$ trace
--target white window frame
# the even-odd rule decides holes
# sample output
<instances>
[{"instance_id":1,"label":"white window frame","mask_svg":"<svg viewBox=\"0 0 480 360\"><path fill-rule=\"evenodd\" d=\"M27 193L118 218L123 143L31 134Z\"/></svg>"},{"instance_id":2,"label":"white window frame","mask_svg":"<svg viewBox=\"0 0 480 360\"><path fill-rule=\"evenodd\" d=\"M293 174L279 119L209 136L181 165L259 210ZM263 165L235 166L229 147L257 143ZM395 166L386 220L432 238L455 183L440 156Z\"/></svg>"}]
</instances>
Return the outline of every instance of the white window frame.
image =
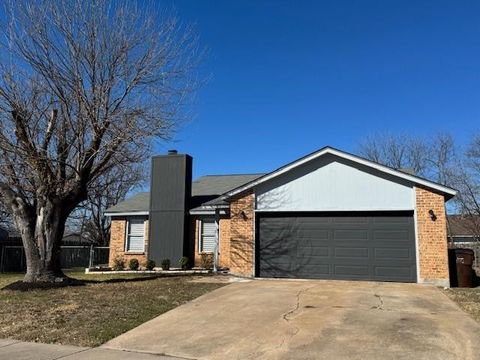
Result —
<instances>
[{"instance_id":1,"label":"white window frame","mask_svg":"<svg viewBox=\"0 0 480 360\"><path fill-rule=\"evenodd\" d=\"M132 217L126 220L125 239L124 248L124 252L128 254L144 254L145 252L145 232L146 234L145 228L145 224L146 218ZM132 220L141 221L143 222L143 249L141 250L129 250L129 243L130 245L129 239L130 235L129 233L130 227L130 223Z\"/></svg>"},{"instance_id":2,"label":"white window frame","mask_svg":"<svg viewBox=\"0 0 480 360\"><path fill-rule=\"evenodd\" d=\"M213 254L215 251L213 248L211 251L207 251L203 250L203 228L204 222L212 222L215 226L215 218L213 217L209 217L201 220L199 220L200 224L199 229L199 234L198 239L199 243L198 246L198 250L200 254L203 253Z\"/></svg>"}]
</instances>

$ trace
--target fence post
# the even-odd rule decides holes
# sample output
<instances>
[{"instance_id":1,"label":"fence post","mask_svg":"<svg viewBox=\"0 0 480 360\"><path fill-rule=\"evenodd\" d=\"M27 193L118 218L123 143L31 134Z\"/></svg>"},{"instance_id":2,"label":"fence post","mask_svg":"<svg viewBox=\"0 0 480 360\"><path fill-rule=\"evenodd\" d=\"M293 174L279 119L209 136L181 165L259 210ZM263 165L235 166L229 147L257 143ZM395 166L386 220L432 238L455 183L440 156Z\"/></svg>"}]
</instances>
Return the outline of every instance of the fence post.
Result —
<instances>
[{"instance_id":1,"label":"fence post","mask_svg":"<svg viewBox=\"0 0 480 360\"><path fill-rule=\"evenodd\" d=\"M4 256L4 246L0 246L1 250L0 261L0 273L3 272L3 268Z\"/></svg>"},{"instance_id":2,"label":"fence post","mask_svg":"<svg viewBox=\"0 0 480 360\"><path fill-rule=\"evenodd\" d=\"M93 244L91 244L90 249L89 267L90 268L94 267L93 266L94 251Z\"/></svg>"}]
</instances>

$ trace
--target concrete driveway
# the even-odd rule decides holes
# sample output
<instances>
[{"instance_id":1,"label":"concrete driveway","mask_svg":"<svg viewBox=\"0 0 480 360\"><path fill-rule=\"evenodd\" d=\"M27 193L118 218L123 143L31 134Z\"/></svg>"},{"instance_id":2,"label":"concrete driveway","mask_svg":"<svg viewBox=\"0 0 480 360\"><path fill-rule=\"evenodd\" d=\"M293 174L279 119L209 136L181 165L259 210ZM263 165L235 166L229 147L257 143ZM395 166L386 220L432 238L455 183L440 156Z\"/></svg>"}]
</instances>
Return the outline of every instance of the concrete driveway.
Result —
<instances>
[{"instance_id":1,"label":"concrete driveway","mask_svg":"<svg viewBox=\"0 0 480 360\"><path fill-rule=\"evenodd\" d=\"M237 283L223 287L158 317L106 343L107 348L167 355L193 359L416 359L480 359L480 326L465 314L438 289L434 287L411 284L377 283L368 282L257 280Z\"/></svg>"}]
</instances>

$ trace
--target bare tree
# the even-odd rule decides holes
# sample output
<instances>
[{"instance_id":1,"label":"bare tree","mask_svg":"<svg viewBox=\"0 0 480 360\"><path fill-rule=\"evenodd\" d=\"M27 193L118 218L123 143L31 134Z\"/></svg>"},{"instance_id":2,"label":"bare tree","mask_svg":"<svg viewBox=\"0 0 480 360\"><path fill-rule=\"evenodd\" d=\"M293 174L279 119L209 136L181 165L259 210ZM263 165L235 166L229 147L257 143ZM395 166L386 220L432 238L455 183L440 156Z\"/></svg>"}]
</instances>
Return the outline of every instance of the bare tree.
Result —
<instances>
[{"instance_id":1,"label":"bare tree","mask_svg":"<svg viewBox=\"0 0 480 360\"><path fill-rule=\"evenodd\" d=\"M413 137L409 137L405 135L394 135L386 133L384 134L376 134L365 139L360 145L359 152L368 159L398 169L408 169L412 170L416 173L420 174L424 172L426 167L425 164L426 160L424 156L425 152L426 144L419 139Z\"/></svg>"},{"instance_id":2,"label":"bare tree","mask_svg":"<svg viewBox=\"0 0 480 360\"><path fill-rule=\"evenodd\" d=\"M448 175L453 185L458 191L455 201L458 207L459 212L463 217L464 223L477 238L480 238L480 154L480 135L476 135L472 140L463 158L457 164L454 170Z\"/></svg>"},{"instance_id":3,"label":"bare tree","mask_svg":"<svg viewBox=\"0 0 480 360\"><path fill-rule=\"evenodd\" d=\"M191 30L179 24L175 17L167 15L152 6L143 10L129 1L85 0L11 1L7 9L8 26L4 26L5 31L0 60L0 193L5 205L21 235L26 254L27 270L24 282L54 281L65 278L60 269L57 257L67 218L78 205L88 199L92 186L106 173L119 166L143 162L150 155L152 143L158 139L169 139L183 113L184 106L195 86L195 69L199 55L196 38Z\"/></svg>"},{"instance_id":4,"label":"bare tree","mask_svg":"<svg viewBox=\"0 0 480 360\"><path fill-rule=\"evenodd\" d=\"M114 167L99 178L89 192L88 200L83 203L74 212L70 219L77 231L81 233L83 237L88 239L97 245L104 246L108 246L110 231L110 222L109 218L104 216L105 210L123 200L124 200L129 193L143 185L146 179L144 169L142 164L127 164L127 167Z\"/></svg>"},{"instance_id":5,"label":"bare tree","mask_svg":"<svg viewBox=\"0 0 480 360\"><path fill-rule=\"evenodd\" d=\"M449 180L448 175L454 165L456 157L456 152L453 139L449 134L439 134L433 137L426 139L414 136L385 134L379 134L369 137L362 142L359 147L360 154L370 160L401 170L412 170L416 175L426 177L443 184L448 184Z\"/></svg>"},{"instance_id":6,"label":"bare tree","mask_svg":"<svg viewBox=\"0 0 480 360\"><path fill-rule=\"evenodd\" d=\"M12 226L11 222L11 217L4 205L4 204L1 197L0 198L0 227L6 229L10 229Z\"/></svg>"}]
</instances>

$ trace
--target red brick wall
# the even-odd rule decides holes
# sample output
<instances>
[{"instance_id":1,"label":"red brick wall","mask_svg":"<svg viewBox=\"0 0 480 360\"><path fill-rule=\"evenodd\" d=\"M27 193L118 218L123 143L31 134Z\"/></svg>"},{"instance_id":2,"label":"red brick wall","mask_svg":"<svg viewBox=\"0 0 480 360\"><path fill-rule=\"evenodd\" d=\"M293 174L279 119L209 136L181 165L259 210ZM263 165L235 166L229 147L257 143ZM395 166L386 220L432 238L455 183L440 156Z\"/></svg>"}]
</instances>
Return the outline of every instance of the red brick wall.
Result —
<instances>
[{"instance_id":1,"label":"red brick wall","mask_svg":"<svg viewBox=\"0 0 480 360\"><path fill-rule=\"evenodd\" d=\"M117 257L124 257L126 266L128 267L128 261L133 258L135 258L139 260L141 266L144 266L148 258L148 254L147 254L149 234L148 235L149 228L148 224L148 220L145 220L145 251L140 253L125 253L125 238L126 234L127 218L113 218L112 221L111 226L109 258L109 267L113 266L114 259Z\"/></svg>"},{"instance_id":2,"label":"red brick wall","mask_svg":"<svg viewBox=\"0 0 480 360\"><path fill-rule=\"evenodd\" d=\"M230 224L230 273L245 276L254 276L254 224L255 220L254 205L254 193L250 190L239 195L232 199L230 206L231 217Z\"/></svg>"},{"instance_id":3,"label":"red brick wall","mask_svg":"<svg viewBox=\"0 0 480 360\"><path fill-rule=\"evenodd\" d=\"M420 277L418 282L425 282L448 286L449 282L446 217L445 208L445 201L443 195L438 194L422 188L416 188L416 214ZM433 210L436 219L432 220L428 210Z\"/></svg>"}]
</instances>

